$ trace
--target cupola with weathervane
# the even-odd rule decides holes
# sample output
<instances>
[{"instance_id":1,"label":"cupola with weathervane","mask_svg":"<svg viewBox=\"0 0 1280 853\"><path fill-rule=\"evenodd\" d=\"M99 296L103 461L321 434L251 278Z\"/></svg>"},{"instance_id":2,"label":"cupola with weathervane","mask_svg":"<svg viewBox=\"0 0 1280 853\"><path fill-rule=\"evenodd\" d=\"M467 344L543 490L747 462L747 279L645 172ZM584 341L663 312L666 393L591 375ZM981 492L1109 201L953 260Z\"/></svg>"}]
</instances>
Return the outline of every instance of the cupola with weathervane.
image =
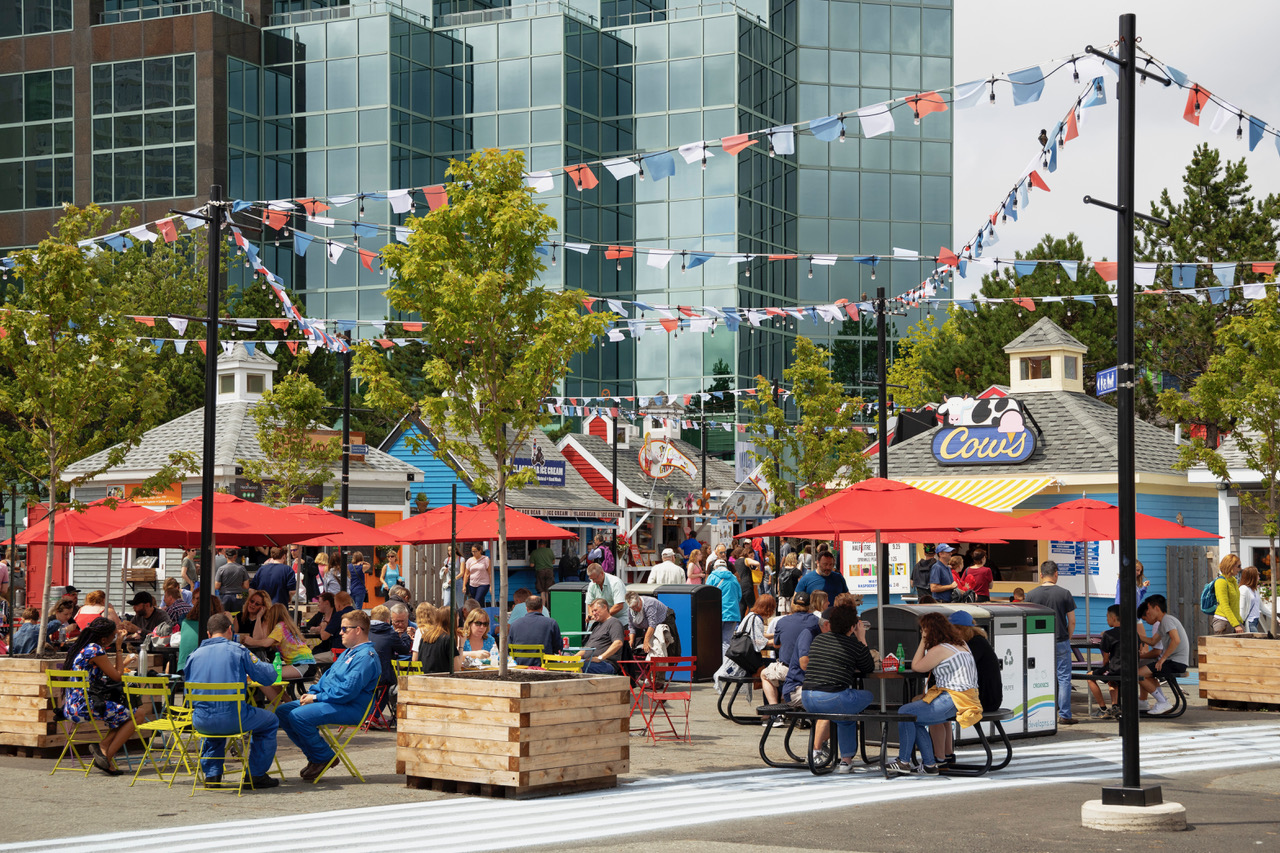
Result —
<instances>
[{"instance_id":1,"label":"cupola with weathervane","mask_svg":"<svg viewBox=\"0 0 1280 853\"><path fill-rule=\"evenodd\" d=\"M1004 347L1010 362L1010 393L1014 395L1052 391L1084 392L1082 358L1089 348L1047 317L1043 317L1025 332Z\"/></svg>"}]
</instances>

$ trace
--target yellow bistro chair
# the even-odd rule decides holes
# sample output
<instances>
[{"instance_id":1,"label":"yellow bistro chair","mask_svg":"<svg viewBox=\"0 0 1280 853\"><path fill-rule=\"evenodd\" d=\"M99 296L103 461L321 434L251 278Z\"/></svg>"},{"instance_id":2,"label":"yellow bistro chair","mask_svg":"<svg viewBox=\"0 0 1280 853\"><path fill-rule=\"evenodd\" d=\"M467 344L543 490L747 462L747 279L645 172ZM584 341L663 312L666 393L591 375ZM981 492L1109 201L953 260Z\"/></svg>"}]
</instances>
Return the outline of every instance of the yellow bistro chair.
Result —
<instances>
[{"instance_id":1,"label":"yellow bistro chair","mask_svg":"<svg viewBox=\"0 0 1280 853\"><path fill-rule=\"evenodd\" d=\"M378 692L376 689L359 723L333 726L327 725L321 725L318 730L335 754L336 758L341 762L351 775L363 783L365 780L347 754L346 749L355 734L361 730L372 713ZM330 762L315 779L313 783L318 783L328 770L334 766L334 762Z\"/></svg>"},{"instance_id":2,"label":"yellow bistro chair","mask_svg":"<svg viewBox=\"0 0 1280 853\"><path fill-rule=\"evenodd\" d=\"M533 659L535 662L531 664L522 664L526 666L542 666L545 653L544 645L538 644L508 644L508 654L510 658L521 660Z\"/></svg>"},{"instance_id":3,"label":"yellow bistro chair","mask_svg":"<svg viewBox=\"0 0 1280 853\"><path fill-rule=\"evenodd\" d=\"M188 753L187 742L191 726L191 712L189 707L167 705L170 694L169 680L164 677L146 677L126 675L123 680L125 694L132 708L150 702L164 711L156 713L156 719L136 724L135 730L145 744L145 750L130 783L131 788L139 779L151 780L139 774L148 763L157 771L157 781L166 781L171 788L180 767L185 767L188 773L194 772ZM164 765L157 758L157 753L162 753ZM165 779L166 769L171 769L167 780Z\"/></svg>"},{"instance_id":4,"label":"yellow bistro chair","mask_svg":"<svg viewBox=\"0 0 1280 853\"><path fill-rule=\"evenodd\" d=\"M106 733L88 703L89 691L88 671L78 670L46 670L46 679L51 703L55 708L66 703L61 699L65 690L81 689L86 699L86 718L76 722L68 718L62 719L62 728L67 737L67 741L50 774L55 774L59 769L81 772L87 777L93 766L90 754L82 755L77 747L100 744L105 737ZM68 753L77 762L79 766L61 766ZM81 729L86 726L93 731L91 736L88 731L81 735Z\"/></svg>"},{"instance_id":5,"label":"yellow bistro chair","mask_svg":"<svg viewBox=\"0 0 1280 853\"><path fill-rule=\"evenodd\" d=\"M225 781L228 777L227 764L238 764L240 773L239 783L234 786L237 796L241 795L246 784L252 789L252 781L248 767L251 733L244 730L241 709L248 699L246 685L239 682L190 682L184 685L184 700L193 709L196 702L235 703L237 722L237 731L229 734L210 734L199 731L193 720L190 742L201 746L205 740L220 739L227 742L223 760L223 782L220 788L210 787L201 767L193 776L192 797L197 789L217 791L225 791L233 789ZM239 745L238 756L230 748L234 743Z\"/></svg>"},{"instance_id":6,"label":"yellow bistro chair","mask_svg":"<svg viewBox=\"0 0 1280 853\"><path fill-rule=\"evenodd\" d=\"M577 656L571 655L544 655L542 657L542 665L545 670L552 671L582 672L585 660Z\"/></svg>"},{"instance_id":7,"label":"yellow bistro chair","mask_svg":"<svg viewBox=\"0 0 1280 853\"><path fill-rule=\"evenodd\" d=\"M405 661L392 659L393 671L397 678L407 676L419 674L423 674L423 664L419 661Z\"/></svg>"}]
</instances>

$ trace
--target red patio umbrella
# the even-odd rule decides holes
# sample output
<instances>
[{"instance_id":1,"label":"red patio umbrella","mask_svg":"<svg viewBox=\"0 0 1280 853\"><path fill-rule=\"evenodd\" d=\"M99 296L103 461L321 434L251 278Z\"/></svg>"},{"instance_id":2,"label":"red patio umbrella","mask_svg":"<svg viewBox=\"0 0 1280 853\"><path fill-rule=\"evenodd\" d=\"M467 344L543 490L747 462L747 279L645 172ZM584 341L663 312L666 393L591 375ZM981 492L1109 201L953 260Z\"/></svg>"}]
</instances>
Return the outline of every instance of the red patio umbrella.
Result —
<instances>
[{"instance_id":1,"label":"red patio umbrella","mask_svg":"<svg viewBox=\"0 0 1280 853\"><path fill-rule=\"evenodd\" d=\"M452 506L442 506L414 517L385 526L379 530L397 537L405 543L422 544L438 544L451 542L451 522ZM497 504L484 503L473 507L457 507L457 523L456 540L461 541L478 541L498 539ZM565 539L578 538L574 533L509 507L506 510L506 535L508 540Z\"/></svg>"},{"instance_id":2,"label":"red patio umbrella","mask_svg":"<svg viewBox=\"0 0 1280 853\"><path fill-rule=\"evenodd\" d=\"M322 519L306 518L223 493L214 493L213 540L236 546L265 546L282 545L336 531L336 525ZM102 547L113 546L163 548L198 548L201 544L202 498L195 498L162 513L158 513L105 535L90 543Z\"/></svg>"},{"instance_id":3,"label":"red patio umbrella","mask_svg":"<svg viewBox=\"0 0 1280 853\"><path fill-rule=\"evenodd\" d=\"M1067 541L1106 541L1119 539L1119 507L1093 499L1078 499L1023 517L1025 523L1053 529L1056 533L1052 538ZM1219 535L1141 513L1135 513L1136 539L1219 539ZM1060 532L1068 535L1056 535Z\"/></svg>"},{"instance_id":4,"label":"red patio umbrella","mask_svg":"<svg viewBox=\"0 0 1280 853\"><path fill-rule=\"evenodd\" d=\"M57 511L54 518L54 546L64 547L85 545L111 532L159 513L127 500L118 500L114 509L103 499L91 503L82 512L69 507ZM47 541L47 524L48 514L18 534L14 540L18 545L44 545Z\"/></svg>"},{"instance_id":5,"label":"red patio umbrella","mask_svg":"<svg viewBox=\"0 0 1280 853\"><path fill-rule=\"evenodd\" d=\"M311 505L300 504L284 508L280 511L292 515L316 520L325 525L334 528L334 532L299 541L292 544L317 547L340 547L353 542L360 545L391 546L406 544L404 540L392 534L386 532L387 528L375 528Z\"/></svg>"}]
</instances>

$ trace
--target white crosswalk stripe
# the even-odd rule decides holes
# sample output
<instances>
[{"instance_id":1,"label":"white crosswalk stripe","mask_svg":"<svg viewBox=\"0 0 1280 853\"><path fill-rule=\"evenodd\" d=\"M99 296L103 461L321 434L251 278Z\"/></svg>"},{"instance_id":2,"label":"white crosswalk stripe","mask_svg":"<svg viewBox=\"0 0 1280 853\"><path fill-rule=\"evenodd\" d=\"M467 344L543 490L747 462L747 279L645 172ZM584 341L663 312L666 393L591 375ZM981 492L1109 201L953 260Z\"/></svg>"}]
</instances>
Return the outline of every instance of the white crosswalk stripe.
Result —
<instances>
[{"instance_id":1,"label":"white crosswalk stripe","mask_svg":"<svg viewBox=\"0 0 1280 853\"><path fill-rule=\"evenodd\" d=\"M385 827L394 826L399 837L426 839L434 851L502 850L538 844L561 844L615 835L629 835L651 830L657 821L666 828L714 823L727 815L750 814L757 817L853 806L907 798L998 791L1002 789L1080 781L1100 783L1118 781L1121 757L1118 737L1085 740L1015 743L1013 762L1005 770L979 778L934 777L884 780L877 767L845 776L815 777L804 771L753 769L643 778L613 790L530 801L506 801L467 797L187 827L177 836L171 829L136 831L64 839L0 845L0 851L87 849L136 853L194 853L225 849L229 839L263 839L261 848L273 851L314 850L320 838L325 848L355 852L386 849ZM1280 725L1250 725L1233 727L1167 731L1142 737L1142 770L1145 778L1187 771L1253 765L1280 758ZM254 844L237 843L245 851Z\"/></svg>"}]
</instances>

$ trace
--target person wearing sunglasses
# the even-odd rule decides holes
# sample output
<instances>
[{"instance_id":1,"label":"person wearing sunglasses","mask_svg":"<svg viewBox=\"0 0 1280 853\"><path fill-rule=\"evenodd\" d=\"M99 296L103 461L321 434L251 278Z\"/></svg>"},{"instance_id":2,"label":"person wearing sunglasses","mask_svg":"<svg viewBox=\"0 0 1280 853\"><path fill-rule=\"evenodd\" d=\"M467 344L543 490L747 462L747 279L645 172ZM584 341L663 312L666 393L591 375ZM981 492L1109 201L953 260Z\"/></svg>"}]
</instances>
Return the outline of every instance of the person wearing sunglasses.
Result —
<instances>
[{"instance_id":1,"label":"person wearing sunglasses","mask_svg":"<svg viewBox=\"0 0 1280 853\"><path fill-rule=\"evenodd\" d=\"M488 614L483 608L475 608L468 613L463 627L459 633L459 652L474 665L490 662L496 643L490 631L491 622Z\"/></svg>"},{"instance_id":2,"label":"person wearing sunglasses","mask_svg":"<svg viewBox=\"0 0 1280 853\"><path fill-rule=\"evenodd\" d=\"M357 725L361 723L382 672L381 662L369 638L370 616L362 610L353 610L343 616L340 630L342 643L346 650L311 689L298 700L285 703L277 710L281 729L304 754L309 761L299 774L304 781L312 782L335 761L335 754L318 732L321 725Z\"/></svg>"}]
</instances>

